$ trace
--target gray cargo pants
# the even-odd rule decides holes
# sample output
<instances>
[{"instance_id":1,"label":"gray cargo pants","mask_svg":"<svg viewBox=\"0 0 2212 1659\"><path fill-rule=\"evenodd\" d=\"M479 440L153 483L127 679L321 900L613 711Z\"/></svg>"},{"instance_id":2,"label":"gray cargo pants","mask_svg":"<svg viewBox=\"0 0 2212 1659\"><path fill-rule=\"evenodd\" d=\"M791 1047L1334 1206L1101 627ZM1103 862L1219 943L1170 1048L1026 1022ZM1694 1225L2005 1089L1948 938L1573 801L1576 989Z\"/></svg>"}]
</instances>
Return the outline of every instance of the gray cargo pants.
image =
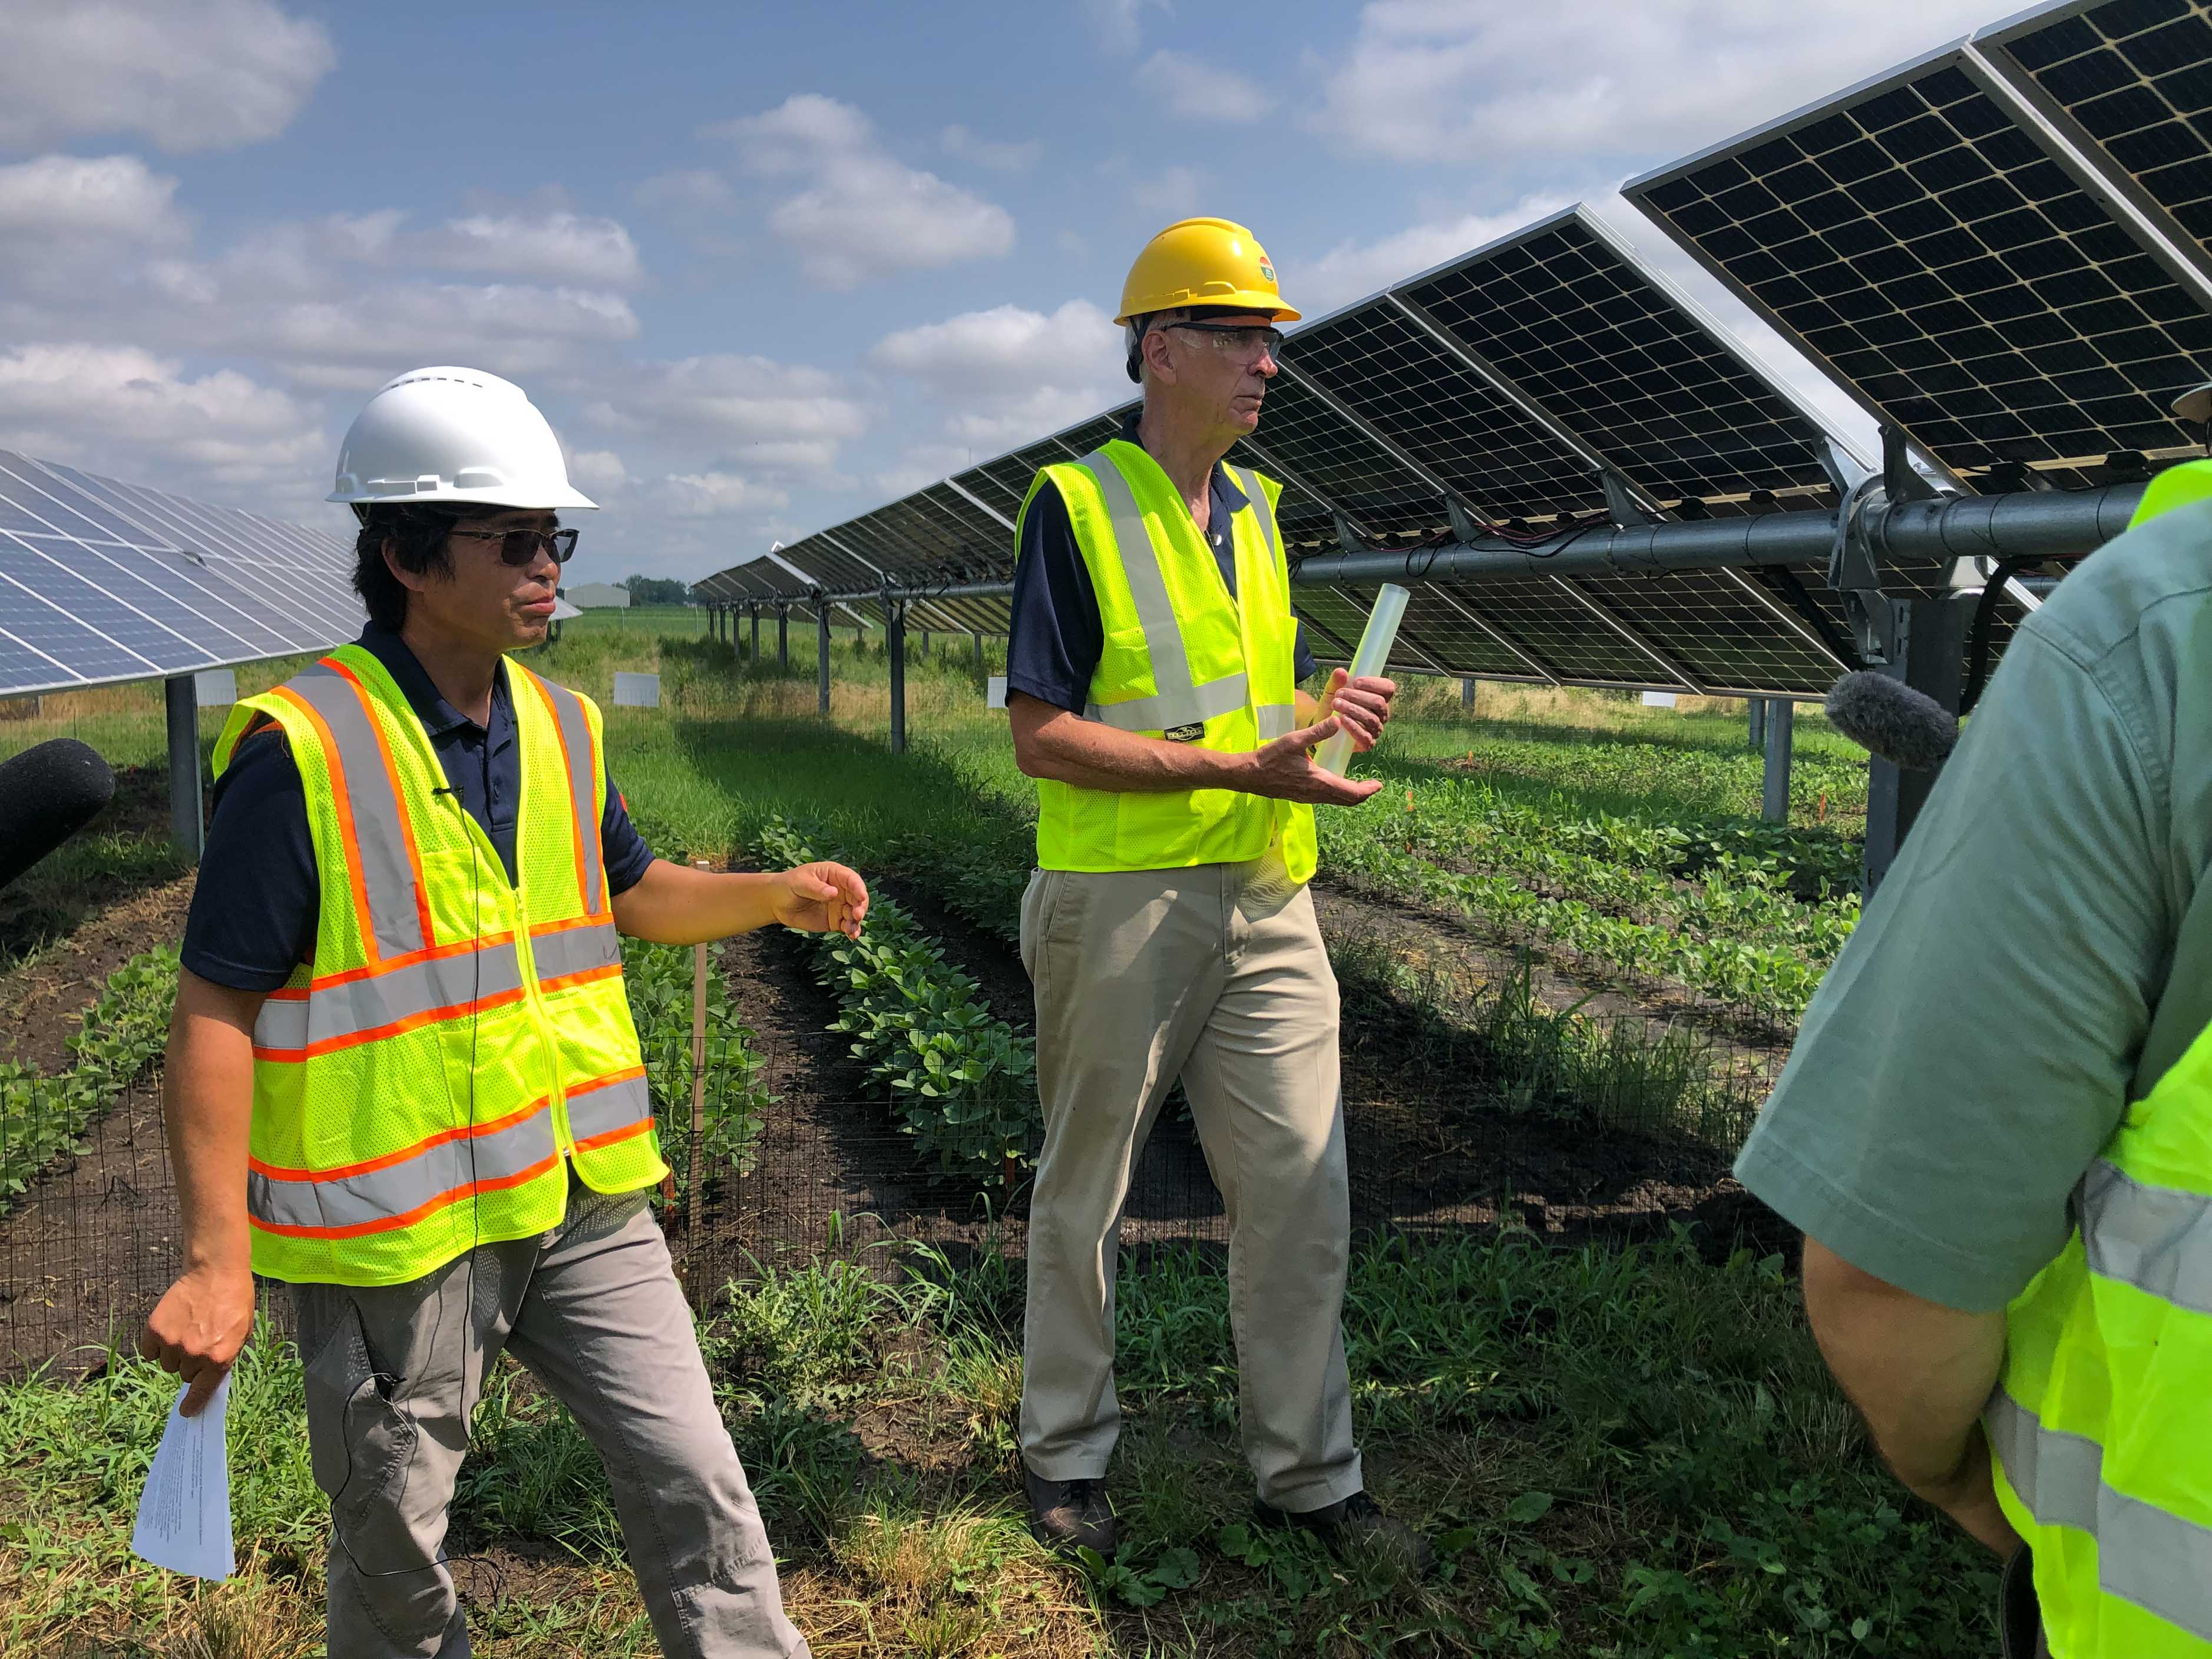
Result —
<instances>
[{"instance_id":1,"label":"gray cargo pants","mask_svg":"<svg viewBox=\"0 0 2212 1659\"><path fill-rule=\"evenodd\" d=\"M748 1484L714 1398L686 1304L645 1194L598 1195L572 1179L567 1218L544 1236L481 1247L421 1280L368 1290L314 1284L291 1287L306 1373L307 1413L314 1480L332 1503L334 1533L328 1567L327 1634L329 1659L465 1659L469 1634L443 1555L448 1508L486 1373L503 1348L514 1353L574 1414L606 1468L627 1549L662 1651L672 1659L786 1659L809 1650L783 1611L774 1560Z\"/></svg>"},{"instance_id":2,"label":"gray cargo pants","mask_svg":"<svg viewBox=\"0 0 2212 1659\"><path fill-rule=\"evenodd\" d=\"M1037 872L1021 907L1021 949L1036 991L1037 1075L1046 1129L1030 1207L1020 1445L1028 1468L1047 1480L1102 1477L1119 1433L1114 1386L1114 1285L1120 1217L1133 1164L1169 1088L1179 1075L1230 1224L1229 1281L1243 1444L1263 1502L1293 1513L1318 1509L1360 1491L1340 1322L1349 1250L1349 1207L1339 1076L1339 995L1308 890L1290 885L1279 861L1142 872Z\"/></svg>"}]
</instances>

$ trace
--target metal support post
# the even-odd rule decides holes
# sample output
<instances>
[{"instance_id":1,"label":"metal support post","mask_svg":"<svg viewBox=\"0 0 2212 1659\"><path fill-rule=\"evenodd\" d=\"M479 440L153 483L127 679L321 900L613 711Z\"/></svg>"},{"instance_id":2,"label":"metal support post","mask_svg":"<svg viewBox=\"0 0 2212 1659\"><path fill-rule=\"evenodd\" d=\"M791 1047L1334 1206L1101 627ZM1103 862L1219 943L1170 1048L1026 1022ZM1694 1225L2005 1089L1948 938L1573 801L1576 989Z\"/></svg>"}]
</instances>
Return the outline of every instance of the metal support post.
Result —
<instances>
[{"instance_id":1,"label":"metal support post","mask_svg":"<svg viewBox=\"0 0 2212 1659\"><path fill-rule=\"evenodd\" d=\"M981 632L975 632L972 635L974 659L975 665L980 668L984 662L983 647L983 637Z\"/></svg>"},{"instance_id":2,"label":"metal support post","mask_svg":"<svg viewBox=\"0 0 2212 1659\"><path fill-rule=\"evenodd\" d=\"M757 606L750 611L750 660L756 666L759 663L761 652L760 625L760 615Z\"/></svg>"},{"instance_id":3,"label":"metal support post","mask_svg":"<svg viewBox=\"0 0 2212 1659\"><path fill-rule=\"evenodd\" d=\"M1893 600L1896 647L1887 671L1956 714L1963 688L1964 641L1977 593L1966 592L1940 598ZM1941 771L1903 771L1889 763L1869 757L1863 888L1870 899L1891 866Z\"/></svg>"},{"instance_id":4,"label":"metal support post","mask_svg":"<svg viewBox=\"0 0 2212 1659\"><path fill-rule=\"evenodd\" d=\"M787 672L789 667L788 633L788 607L779 604L777 607L777 650L779 668Z\"/></svg>"},{"instance_id":5,"label":"metal support post","mask_svg":"<svg viewBox=\"0 0 2212 1659\"><path fill-rule=\"evenodd\" d=\"M1754 696L1747 699L1747 740L1749 748L1755 751L1763 751L1766 726L1768 698Z\"/></svg>"},{"instance_id":6,"label":"metal support post","mask_svg":"<svg viewBox=\"0 0 2212 1659\"><path fill-rule=\"evenodd\" d=\"M1477 704L1476 681L1470 678L1462 678L1462 699L1463 710L1471 713L1476 709Z\"/></svg>"},{"instance_id":7,"label":"metal support post","mask_svg":"<svg viewBox=\"0 0 2212 1659\"><path fill-rule=\"evenodd\" d=\"M1768 823L1785 824L1789 822L1794 722L1794 701L1785 697L1771 698L1765 724L1765 754L1762 818Z\"/></svg>"},{"instance_id":8,"label":"metal support post","mask_svg":"<svg viewBox=\"0 0 2212 1659\"><path fill-rule=\"evenodd\" d=\"M168 767L173 841L188 862L198 863L204 847L204 811L198 745L197 690L194 677L187 673L165 680L165 694Z\"/></svg>"},{"instance_id":9,"label":"metal support post","mask_svg":"<svg viewBox=\"0 0 2212 1659\"><path fill-rule=\"evenodd\" d=\"M831 704L831 636L829 611L826 605L817 606L817 692L818 713L825 718L830 714Z\"/></svg>"},{"instance_id":10,"label":"metal support post","mask_svg":"<svg viewBox=\"0 0 2212 1659\"><path fill-rule=\"evenodd\" d=\"M929 630L925 628L920 630L920 658L925 666L929 657L931 645Z\"/></svg>"},{"instance_id":11,"label":"metal support post","mask_svg":"<svg viewBox=\"0 0 2212 1659\"><path fill-rule=\"evenodd\" d=\"M890 746L895 755L906 752L904 602L895 600L885 606L887 623L887 642L890 688Z\"/></svg>"}]
</instances>

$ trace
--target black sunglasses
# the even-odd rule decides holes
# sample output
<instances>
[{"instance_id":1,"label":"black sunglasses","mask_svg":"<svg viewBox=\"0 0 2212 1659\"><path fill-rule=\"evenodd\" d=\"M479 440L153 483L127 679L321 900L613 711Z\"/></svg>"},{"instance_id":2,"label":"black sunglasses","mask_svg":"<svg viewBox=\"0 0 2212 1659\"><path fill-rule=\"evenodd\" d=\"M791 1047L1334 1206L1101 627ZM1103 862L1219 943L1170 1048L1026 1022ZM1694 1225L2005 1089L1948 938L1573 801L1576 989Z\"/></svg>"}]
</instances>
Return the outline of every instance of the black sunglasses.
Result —
<instances>
[{"instance_id":1,"label":"black sunglasses","mask_svg":"<svg viewBox=\"0 0 2212 1659\"><path fill-rule=\"evenodd\" d=\"M535 562L541 550L549 552L556 563L564 565L573 557L579 534L578 529L564 527L549 532L532 528L513 528L503 531L455 527L450 534L475 539L500 541L499 556L504 564L517 568L526 568Z\"/></svg>"}]
</instances>

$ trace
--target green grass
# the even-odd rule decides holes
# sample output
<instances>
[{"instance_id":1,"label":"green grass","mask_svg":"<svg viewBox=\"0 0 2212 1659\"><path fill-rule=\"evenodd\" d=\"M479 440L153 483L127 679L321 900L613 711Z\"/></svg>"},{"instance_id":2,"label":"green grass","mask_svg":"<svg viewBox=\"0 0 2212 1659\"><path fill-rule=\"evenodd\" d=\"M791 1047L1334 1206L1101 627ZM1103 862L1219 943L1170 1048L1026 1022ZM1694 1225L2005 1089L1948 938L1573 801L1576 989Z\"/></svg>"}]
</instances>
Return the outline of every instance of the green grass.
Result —
<instances>
[{"instance_id":1,"label":"green grass","mask_svg":"<svg viewBox=\"0 0 2212 1659\"><path fill-rule=\"evenodd\" d=\"M1022 1531L1013 1444L1019 1385L1020 1267L994 1248L767 1262L702 1328L720 1400L784 1559L787 1601L819 1652L880 1656L1589 1654L1592 1656L1978 1654L1990 1650L1991 1564L1890 1482L1820 1364L1781 1262L1739 1255L1717 1266L1686 1243L1559 1250L1513 1231L1369 1241L1356 1250L1345 1323L1357 1415L1372 1490L1440 1540L1447 1566L1430 1586L1254 1534L1233 1423L1236 1391L1224 1278L1210 1255L1170 1249L1125 1263L1118 1295L1126 1428L1114 1479L1128 1547L1116 1568L1091 1572L1045 1558ZM792 673L738 660L726 644L640 620L590 617L529 661L604 703L617 667L662 674L662 708L607 711L611 769L642 829L664 856L727 855L784 815L871 862L930 882L948 907L1004 939L1027 863L1034 803L959 635L955 653L908 669L910 753L887 753L882 649L838 632L832 718L815 714L811 633L793 629ZM231 1586L191 1589L129 1559L129 1515L172 1388L122 1358L85 1385L0 1384L0 1650L206 1652L265 1658L313 1650L326 1509L306 1476L296 1354L266 1338L249 1352L234 1403L242 1574ZM1650 877L1668 824L1711 839L1747 823L1759 776L1736 716L1662 714L1587 694L1499 692L1468 722L1449 684L1414 685L1375 769L1396 794L1577 828L1559 839ZM1470 993L1449 964L1356 938L1337 950L1348 1009L1402 1043L1414 1071L1479 1078L1493 1106L1607 1125L1653 1123L1725 1141L1741 1127L1743 1099L1695 1043L1540 1006L1524 980ZM489 1390L456 1509L455 1548L529 1564L523 1585L471 1610L483 1656L651 1651L594 1457L566 1414L511 1369ZM1799 823L1765 847L1796 870L1836 858L1863 805L1862 773L1811 720L1799 728Z\"/></svg>"},{"instance_id":2,"label":"green grass","mask_svg":"<svg viewBox=\"0 0 2212 1659\"><path fill-rule=\"evenodd\" d=\"M781 1559L793 1615L821 1650L866 1655L1281 1655L1577 1653L1607 1656L1987 1653L1995 1566L1932 1513L1899 1498L1821 1368L1779 1262L1741 1254L1716 1267L1680 1240L1631 1250L1546 1249L1525 1235L1374 1240L1355 1250L1346 1314L1347 1362L1370 1489L1438 1541L1446 1565L1430 1585L1403 1583L1385 1562L1340 1562L1246 1528L1250 1489L1237 1447L1226 1282L1217 1262L1193 1251L1164 1251L1121 1273L1117 1363L1127 1422L1112 1480L1126 1539L1117 1571L1048 1559L1024 1536L1011 1435L1018 1386L1018 1268L990 1252L960 1265L931 1251L773 1266L702 1325L702 1348ZM129 1519L173 1385L131 1359L79 1388L0 1385L0 1647L11 1653L173 1639L242 1601L268 1625L307 1631L318 1596L326 1511L307 1473L297 1354L264 1331L246 1352L233 1395L234 1478L242 1579L222 1590L189 1590L127 1556ZM471 1613L485 1654L647 1650L597 1460L568 1416L509 1366L487 1391L455 1510L455 1553L537 1555L529 1590Z\"/></svg>"}]
</instances>

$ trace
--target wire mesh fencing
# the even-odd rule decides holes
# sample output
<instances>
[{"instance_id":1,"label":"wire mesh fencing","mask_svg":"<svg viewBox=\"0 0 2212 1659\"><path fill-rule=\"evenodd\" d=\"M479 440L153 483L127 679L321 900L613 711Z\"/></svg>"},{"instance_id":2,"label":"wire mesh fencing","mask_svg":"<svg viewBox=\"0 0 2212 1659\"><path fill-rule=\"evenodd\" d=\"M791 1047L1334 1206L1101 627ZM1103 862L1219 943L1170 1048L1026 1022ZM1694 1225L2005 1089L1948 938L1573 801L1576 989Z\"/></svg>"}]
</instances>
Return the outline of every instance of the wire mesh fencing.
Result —
<instances>
[{"instance_id":1,"label":"wire mesh fencing","mask_svg":"<svg viewBox=\"0 0 2212 1659\"><path fill-rule=\"evenodd\" d=\"M1343 1117L1354 1231L1519 1227L1561 1242L1644 1237L1678 1223L1698 1223L1716 1245L1771 1221L1727 1176L1727 1164L1765 1087L1765 1072L1686 1040L1662 1021L1588 1022L1586 1049L1492 1067L1407 1045L1401 1032L1347 1031L1347 1046L1384 1041L1398 1060L1399 1087L1375 1087L1377 1067L1347 1065L1366 1085L1347 1093ZM691 1297L704 1307L762 1269L879 1244L927 1243L956 1256L985 1249L1024 1255L1031 1202L1030 1152L993 1170L947 1172L902 1130L883 1091L856 1087L847 1037L827 1030L763 1038L750 1031L708 1042L695 1090L689 1042L646 1044L670 1176L651 1196ZM180 1221L161 1121L158 1074L142 1078L0 1204L0 1375L20 1376L46 1364L64 1377L100 1364L111 1342L125 1347L180 1266ZM1188 1107L1176 1090L1164 1102L1133 1167L1120 1226L1122 1247L1228 1244L1231 1219ZM276 1328L289 1325L289 1298L264 1298ZM1608 1099L1591 1080L1617 1079Z\"/></svg>"}]
</instances>

